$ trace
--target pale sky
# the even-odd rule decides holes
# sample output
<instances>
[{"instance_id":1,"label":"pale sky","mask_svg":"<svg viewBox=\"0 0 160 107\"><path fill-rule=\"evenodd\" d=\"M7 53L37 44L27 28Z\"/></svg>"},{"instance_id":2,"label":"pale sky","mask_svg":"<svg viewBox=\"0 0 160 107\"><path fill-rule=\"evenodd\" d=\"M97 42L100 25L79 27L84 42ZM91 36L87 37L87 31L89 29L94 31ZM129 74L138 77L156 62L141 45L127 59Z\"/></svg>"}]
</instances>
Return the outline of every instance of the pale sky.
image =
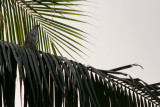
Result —
<instances>
[{"instance_id":1,"label":"pale sky","mask_svg":"<svg viewBox=\"0 0 160 107\"><path fill-rule=\"evenodd\" d=\"M136 67L125 70L123 72L130 74L132 77L139 78L143 80L148 83L153 83L160 82L160 47L159 49L160 43L160 0L89 0L92 2L84 3L90 6L79 7L75 7L89 12L90 16L95 17L90 19L90 17L82 19L95 26L81 24L77 24L69 22L68 23L73 25L84 30L92 35L92 37L88 36L91 41L96 45L94 46L88 44L84 44L94 53L87 51L83 51L91 57L84 57L86 61L80 59L76 59L81 63L95 67L101 69L106 69L106 70L126 65L130 64L137 63L143 66L144 68ZM19 99L17 97L20 95L16 95L16 105L20 105ZM20 92L18 87L16 90L18 92Z\"/></svg>"},{"instance_id":2,"label":"pale sky","mask_svg":"<svg viewBox=\"0 0 160 107\"><path fill-rule=\"evenodd\" d=\"M160 82L160 47L159 49L160 43L160 0L90 0L87 4L84 8L79 8L89 12L90 12L90 15L95 18L85 18L86 21L94 25L94 27L86 25L87 26L79 26L83 29L91 34L95 38L90 38L95 44L95 46L87 46L95 53L89 53L90 58L86 57L86 61L79 59L79 61L87 65L87 64L95 67L101 69L109 69L118 67L129 64L137 63L143 66L144 69L137 67L122 71L129 74L133 77L138 78L143 80L148 83L153 83ZM85 51L87 54L89 52Z\"/></svg>"}]
</instances>

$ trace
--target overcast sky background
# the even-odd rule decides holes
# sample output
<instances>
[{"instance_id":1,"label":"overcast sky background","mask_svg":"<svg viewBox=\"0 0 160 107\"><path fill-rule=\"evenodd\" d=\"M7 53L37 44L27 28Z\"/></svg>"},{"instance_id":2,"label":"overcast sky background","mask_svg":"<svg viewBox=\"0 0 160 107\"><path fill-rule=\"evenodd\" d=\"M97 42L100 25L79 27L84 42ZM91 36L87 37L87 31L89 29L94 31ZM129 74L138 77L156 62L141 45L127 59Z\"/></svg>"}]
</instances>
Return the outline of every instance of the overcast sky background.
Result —
<instances>
[{"instance_id":1,"label":"overcast sky background","mask_svg":"<svg viewBox=\"0 0 160 107\"><path fill-rule=\"evenodd\" d=\"M122 71L129 74L133 77L138 78L143 80L148 83L153 83L160 82L160 47L159 49L160 43L160 0L89 0L92 2L84 3L90 6L79 7L83 10L88 11L90 15L95 18L85 18L86 21L94 25L95 26L85 25L86 26L79 25L79 27L90 33L94 37L88 37L93 41L96 46L91 46L87 44L89 48L94 53L89 53L85 51L91 57L85 57L86 61L79 59L77 60L79 61L87 65L87 64L101 69L110 69L118 67L129 64L138 63L144 67L143 71L140 67L136 67Z\"/></svg>"},{"instance_id":2,"label":"overcast sky background","mask_svg":"<svg viewBox=\"0 0 160 107\"><path fill-rule=\"evenodd\" d=\"M135 67L122 71L129 74L133 77L139 78L150 84L151 83L155 83L160 82L160 42L160 0L89 0L92 2L83 2L89 6L81 6L75 8L89 12L88 14L94 18L87 17L83 17L83 21L84 20L95 26L80 24L75 23L71 22L65 22L80 28L93 36L86 35L89 39L89 40L93 42L95 46L87 44L84 44L94 53L88 52L90 51L84 50L84 52L90 57L83 56L86 61L75 56L78 61L84 64L93 66L100 69L106 69L106 70L126 65L136 63L141 65L145 68L143 70L139 67ZM16 101L15 106L20 105L20 99L19 94L16 93ZM15 92L21 92L18 87ZM19 87L19 84L16 85ZM64 56L68 57L67 55ZM82 19L82 17L79 18Z\"/></svg>"}]
</instances>

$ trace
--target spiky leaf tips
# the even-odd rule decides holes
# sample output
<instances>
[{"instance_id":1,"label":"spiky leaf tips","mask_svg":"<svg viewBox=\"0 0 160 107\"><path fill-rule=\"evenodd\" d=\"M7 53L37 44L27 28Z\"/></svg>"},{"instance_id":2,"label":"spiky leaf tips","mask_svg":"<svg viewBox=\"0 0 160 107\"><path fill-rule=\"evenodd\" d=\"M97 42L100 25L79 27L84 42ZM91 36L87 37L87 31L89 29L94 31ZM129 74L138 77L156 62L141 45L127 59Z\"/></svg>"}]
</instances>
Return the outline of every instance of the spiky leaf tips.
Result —
<instances>
[{"instance_id":1,"label":"spiky leaf tips","mask_svg":"<svg viewBox=\"0 0 160 107\"><path fill-rule=\"evenodd\" d=\"M87 32L85 32L73 26L69 25L64 22L69 22L86 23L86 22L76 19L75 19L70 16L84 16L83 11L77 10L72 8L72 6L79 6L78 1L82 1L80 0L0 0L0 40L2 40L14 43L21 45L24 45L24 39L26 34L31 31L33 25L39 24L40 25L39 34L38 32L39 38L39 44L38 46L39 50L47 52L51 52L58 55L62 56L65 52L66 53L70 56L75 59L72 54L73 53L77 54L78 56L82 57L82 54L84 54L81 49L86 48L80 41L88 42L87 38L83 35Z\"/></svg>"},{"instance_id":2,"label":"spiky leaf tips","mask_svg":"<svg viewBox=\"0 0 160 107\"><path fill-rule=\"evenodd\" d=\"M125 107L123 106L132 107L140 107L138 106L147 107L159 107L160 103L159 94L160 96L159 87L159 83L150 85L139 79L134 79L127 74L120 72L120 70L130 68L138 64L133 64L109 70L105 70L97 69L93 67L89 66L88 67L80 63L67 59L67 58L39 51L37 55L31 49L27 48L7 42L0 41L0 84L1 88L0 93L2 97L3 94L3 101L1 96L0 105L4 104L4 106L13 106L15 101L15 84L17 75L19 72L19 78L20 92L21 96L25 96L22 100L24 106L34 107L41 106L46 107L53 106L57 107L61 106L72 107L88 107L88 106L95 107ZM24 86L24 93L22 93L22 86ZM119 78L123 75L126 78Z\"/></svg>"}]
</instances>

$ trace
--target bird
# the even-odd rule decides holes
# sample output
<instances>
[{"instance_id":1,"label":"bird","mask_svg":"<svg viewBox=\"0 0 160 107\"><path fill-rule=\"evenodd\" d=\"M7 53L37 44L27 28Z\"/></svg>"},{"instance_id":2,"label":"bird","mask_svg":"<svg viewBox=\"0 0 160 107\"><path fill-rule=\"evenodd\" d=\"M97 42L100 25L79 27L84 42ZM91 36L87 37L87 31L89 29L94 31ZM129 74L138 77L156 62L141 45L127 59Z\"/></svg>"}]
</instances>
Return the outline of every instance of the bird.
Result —
<instances>
[{"instance_id":1,"label":"bird","mask_svg":"<svg viewBox=\"0 0 160 107\"><path fill-rule=\"evenodd\" d=\"M38 29L40 26L41 25L34 25L32 30L25 36L25 40L24 45L25 47L29 48L34 51L37 51L37 47L39 39L37 38L39 38L37 33Z\"/></svg>"}]
</instances>

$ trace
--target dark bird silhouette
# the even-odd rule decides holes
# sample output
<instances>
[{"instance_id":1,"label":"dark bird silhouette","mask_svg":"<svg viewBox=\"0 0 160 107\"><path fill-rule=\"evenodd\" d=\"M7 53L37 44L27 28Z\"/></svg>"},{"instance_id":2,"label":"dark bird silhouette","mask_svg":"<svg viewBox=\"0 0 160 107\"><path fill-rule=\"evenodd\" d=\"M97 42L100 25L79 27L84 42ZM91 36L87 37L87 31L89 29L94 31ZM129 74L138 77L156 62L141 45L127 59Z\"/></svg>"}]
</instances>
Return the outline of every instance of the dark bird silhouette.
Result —
<instances>
[{"instance_id":1,"label":"dark bird silhouette","mask_svg":"<svg viewBox=\"0 0 160 107\"><path fill-rule=\"evenodd\" d=\"M38 32L39 25L37 25L33 26L33 29L31 30L32 31L28 33L25 38L24 46L31 49L35 51L37 50L38 40L39 40L38 37L37 30Z\"/></svg>"}]
</instances>

